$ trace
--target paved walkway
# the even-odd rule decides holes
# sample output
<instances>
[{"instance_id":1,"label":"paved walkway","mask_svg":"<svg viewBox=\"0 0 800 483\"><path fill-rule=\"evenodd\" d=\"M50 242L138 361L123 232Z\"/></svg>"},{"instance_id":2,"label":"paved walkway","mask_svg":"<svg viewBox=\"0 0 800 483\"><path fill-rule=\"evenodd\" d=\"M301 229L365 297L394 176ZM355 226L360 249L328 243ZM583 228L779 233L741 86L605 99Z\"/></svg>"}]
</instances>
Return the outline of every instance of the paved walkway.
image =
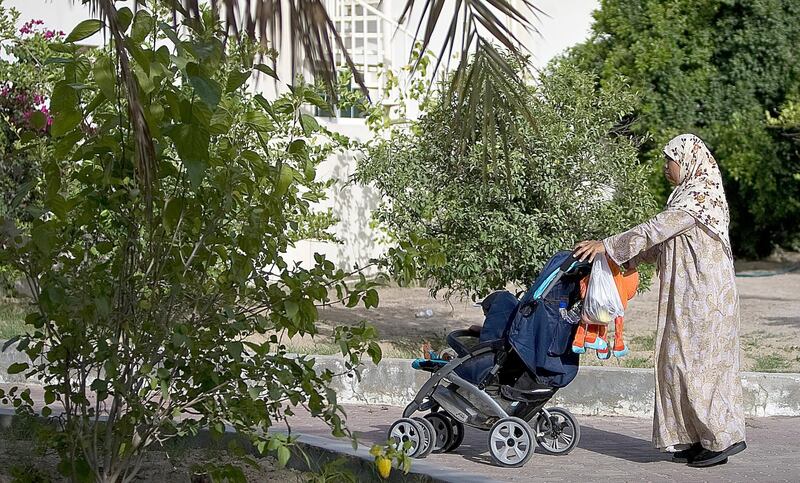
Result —
<instances>
[{"instance_id":1,"label":"paved walkway","mask_svg":"<svg viewBox=\"0 0 800 483\"><path fill-rule=\"evenodd\" d=\"M711 468L697 469L671 462L670 455L658 452L650 444L651 420L617 417L578 416L582 434L579 446L569 456L553 456L536 453L523 468L509 469L493 466L487 448L488 433L468 428L464 443L452 454L431 454L426 461L468 473L485 475L488 481L528 482L533 481L607 481L616 482L639 481L721 481L800 482L800 446L797 441L800 430L800 418L768 418L748 420L748 450L731 458L728 464ZM346 406L348 424L367 446L385 441L389 425L401 416L402 408L383 406ZM330 437L330 433L324 424L305 415L298 415L291 420L292 431Z\"/></svg>"},{"instance_id":2,"label":"paved walkway","mask_svg":"<svg viewBox=\"0 0 800 483\"><path fill-rule=\"evenodd\" d=\"M728 464L711 468L697 469L670 462L670 455L658 452L650 444L651 420L620 417L577 416L581 429L581 439L577 448L567 456L535 454L523 468L509 469L493 466L487 448L488 433L467 427L464 443L454 452L446 454L432 454L425 460L451 470L486 476L487 481L515 482L546 481L594 481L617 482L640 481L720 482L725 481L800 482L800 445L797 438L800 433L800 417L792 418L779 417L751 419L747 421L748 450L731 458ZM348 424L367 448L374 443L385 443L388 427L401 416L402 408L377 405L345 405ZM298 414L290 420L292 431L334 439L324 423L305 414ZM30 385L34 401L42 401L41 388ZM8 389L9 385L0 384L1 388Z\"/></svg>"}]
</instances>

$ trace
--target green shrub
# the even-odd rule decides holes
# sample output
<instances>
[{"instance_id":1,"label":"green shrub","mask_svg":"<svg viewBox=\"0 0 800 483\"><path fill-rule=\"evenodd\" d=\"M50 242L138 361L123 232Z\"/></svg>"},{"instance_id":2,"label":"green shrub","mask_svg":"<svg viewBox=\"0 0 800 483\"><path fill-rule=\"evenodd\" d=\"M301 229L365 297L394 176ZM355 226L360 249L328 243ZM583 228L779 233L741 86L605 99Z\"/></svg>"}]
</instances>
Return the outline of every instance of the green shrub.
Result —
<instances>
[{"instance_id":1,"label":"green shrub","mask_svg":"<svg viewBox=\"0 0 800 483\"><path fill-rule=\"evenodd\" d=\"M125 7L117 15L126 39L108 49L86 49L74 44L102 28L100 20L84 20L64 41L52 44L49 62L60 67L50 103L54 117L35 187L42 196L27 237L10 216L0 226L0 262L25 274L34 284L35 310L26 317L30 333L19 339L18 349L26 352L33 364L13 363L8 372L38 378L44 387L43 417L52 414L51 404L65 408L57 429L45 434L45 442L59 454L61 474L74 481L134 481L148 447L207 428L219 435L228 424L285 465L294 438L267 432L299 405L330 424L334 435L345 436L344 413L330 385L334 373L314 370L314 358L288 355L284 342L293 335L317 334L317 306L329 303L378 305L374 282L345 273L319 254L309 266L292 265L283 257L297 238L326 235L332 219L311 209L330 184L316 179L318 163L347 145L347 139L324 130L305 110L309 104L323 104L318 93L299 82L290 93L273 100L248 94L246 82L260 66L253 64L259 49L247 42L223 42L224 34L209 15L178 30L157 12L140 5L135 15ZM372 326L337 327L335 338L349 373L366 353L377 363L381 356ZM131 125L144 121L156 145L150 161L139 151ZM0 398L28 412L34 407L29 389L0 390ZM142 106L142 118L132 116L123 91L135 88ZM127 64L135 77L134 85L121 83L121 69Z\"/></svg>"},{"instance_id":2,"label":"green shrub","mask_svg":"<svg viewBox=\"0 0 800 483\"><path fill-rule=\"evenodd\" d=\"M555 251L569 249L579 240L609 236L644 220L655 208L647 187L646 171L637 164L637 143L624 129L635 98L621 84L596 89L597 78L563 62L551 65L528 90L529 108L536 122L531 124L490 105L488 112L478 105L476 114L479 124L489 114L499 126L494 146L486 146L478 135L466 148L456 143L453 131L455 108L434 99L412 129L394 130L388 138L373 144L357 168L356 178L377 188L384 200L373 216L399 246L388 257L402 263L401 278L429 278L432 290L480 296L510 283L528 285ZM487 149L501 153L500 163L487 163ZM418 271L413 271L411 260L419 261Z\"/></svg>"},{"instance_id":3,"label":"green shrub","mask_svg":"<svg viewBox=\"0 0 800 483\"><path fill-rule=\"evenodd\" d=\"M754 257L768 255L775 246L790 244L800 232L796 221L800 215L800 152L785 131L767 122L800 86L800 65L797 46L800 42L800 2L793 0L680 0L668 2L657 0L604 0L597 11L589 40L573 49L569 57L601 77L601 84L618 82L621 77L642 95L635 107L636 121L632 127L637 134L652 137L640 148L640 159L652 169L651 185L662 203L670 191L661 174L663 162L662 146L673 136L685 132L693 132L705 140L719 161L731 209L731 237L735 253L740 256Z\"/></svg>"}]
</instances>

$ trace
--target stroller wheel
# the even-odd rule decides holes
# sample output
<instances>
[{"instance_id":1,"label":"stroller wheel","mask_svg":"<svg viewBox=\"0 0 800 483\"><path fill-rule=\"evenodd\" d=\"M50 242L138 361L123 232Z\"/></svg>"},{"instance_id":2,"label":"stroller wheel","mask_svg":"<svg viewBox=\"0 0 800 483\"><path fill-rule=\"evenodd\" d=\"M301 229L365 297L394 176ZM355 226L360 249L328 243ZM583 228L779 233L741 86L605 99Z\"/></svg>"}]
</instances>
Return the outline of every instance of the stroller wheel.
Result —
<instances>
[{"instance_id":1,"label":"stroller wheel","mask_svg":"<svg viewBox=\"0 0 800 483\"><path fill-rule=\"evenodd\" d=\"M434 449L437 437L436 435L436 431L432 423L427 419L419 417L414 417L413 420L416 421L422 430L423 442L418 452L412 457L419 459L427 457Z\"/></svg>"},{"instance_id":2,"label":"stroller wheel","mask_svg":"<svg viewBox=\"0 0 800 483\"><path fill-rule=\"evenodd\" d=\"M388 432L388 439L393 441L395 449L399 451L405 451L408 456L413 458L419 453L424 443L423 434L423 430L418 422L409 418L401 418L393 423ZM409 443L408 448L406 448L406 443Z\"/></svg>"},{"instance_id":3,"label":"stroller wheel","mask_svg":"<svg viewBox=\"0 0 800 483\"><path fill-rule=\"evenodd\" d=\"M489 451L495 463L500 466L507 467L519 467L525 464L534 453L535 441L528 423L518 417L508 417L501 419L494 424L489 433Z\"/></svg>"},{"instance_id":4,"label":"stroller wheel","mask_svg":"<svg viewBox=\"0 0 800 483\"><path fill-rule=\"evenodd\" d=\"M430 422L435 430L436 437L434 442L433 453L439 453L446 452L453 442L455 435L453 425L449 416L435 412L425 415L425 419Z\"/></svg>"},{"instance_id":5,"label":"stroller wheel","mask_svg":"<svg viewBox=\"0 0 800 483\"><path fill-rule=\"evenodd\" d=\"M437 453L444 453L453 451L459 447L463 441L465 432L464 425L450 416L450 415L444 412L433 412L425 416L434 426L437 436L437 444L432 452ZM445 440L442 433L447 434L447 441L445 445L441 447L438 445Z\"/></svg>"},{"instance_id":6,"label":"stroller wheel","mask_svg":"<svg viewBox=\"0 0 800 483\"><path fill-rule=\"evenodd\" d=\"M460 446L464 439L465 431L465 426L460 422L452 418L451 422L453 426L454 437L451 445L447 447L446 452L454 451L456 449Z\"/></svg>"},{"instance_id":7,"label":"stroller wheel","mask_svg":"<svg viewBox=\"0 0 800 483\"><path fill-rule=\"evenodd\" d=\"M536 437L536 442L544 453L555 455L565 455L570 453L577 445L580 439L580 427L574 416L568 410L561 408L555 407L546 409L549 414L549 418L544 412L540 412L535 419L533 426Z\"/></svg>"}]
</instances>

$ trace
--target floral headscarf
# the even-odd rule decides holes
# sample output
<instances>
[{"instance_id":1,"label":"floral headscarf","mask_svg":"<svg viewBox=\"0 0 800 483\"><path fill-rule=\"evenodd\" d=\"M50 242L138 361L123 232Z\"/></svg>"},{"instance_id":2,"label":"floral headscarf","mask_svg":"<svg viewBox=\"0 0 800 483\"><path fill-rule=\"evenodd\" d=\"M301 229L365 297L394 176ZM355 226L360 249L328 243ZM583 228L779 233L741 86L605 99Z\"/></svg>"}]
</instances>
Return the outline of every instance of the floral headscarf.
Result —
<instances>
[{"instance_id":1,"label":"floral headscarf","mask_svg":"<svg viewBox=\"0 0 800 483\"><path fill-rule=\"evenodd\" d=\"M717 163L702 140L693 134L682 134L672 139L664 148L664 153L680 165L680 179L669 198L667 204L667 209L679 209L687 212L714 234L723 243L729 256L732 256L729 234L729 210L722 184L722 177Z\"/></svg>"}]
</instances>

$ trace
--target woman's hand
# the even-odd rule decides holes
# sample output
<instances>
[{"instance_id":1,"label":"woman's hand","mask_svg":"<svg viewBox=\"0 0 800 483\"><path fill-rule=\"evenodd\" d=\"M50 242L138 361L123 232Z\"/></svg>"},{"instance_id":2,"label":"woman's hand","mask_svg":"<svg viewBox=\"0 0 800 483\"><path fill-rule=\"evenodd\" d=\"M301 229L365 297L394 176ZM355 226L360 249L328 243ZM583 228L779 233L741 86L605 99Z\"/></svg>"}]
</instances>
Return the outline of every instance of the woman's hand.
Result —
<instances>
[{"instance_id":1,"label":"woman's hand","mask_svg":"<svg viewBox=\"0 0 800 483\"><path fill-rule=\"evenodd\" d=\"M588 240L577 243L573 251L573 256L582 261L586 260L593 261L596 255L605 253L605 248L603 242L598 240Z\"/></svg>"}]
</instances>

